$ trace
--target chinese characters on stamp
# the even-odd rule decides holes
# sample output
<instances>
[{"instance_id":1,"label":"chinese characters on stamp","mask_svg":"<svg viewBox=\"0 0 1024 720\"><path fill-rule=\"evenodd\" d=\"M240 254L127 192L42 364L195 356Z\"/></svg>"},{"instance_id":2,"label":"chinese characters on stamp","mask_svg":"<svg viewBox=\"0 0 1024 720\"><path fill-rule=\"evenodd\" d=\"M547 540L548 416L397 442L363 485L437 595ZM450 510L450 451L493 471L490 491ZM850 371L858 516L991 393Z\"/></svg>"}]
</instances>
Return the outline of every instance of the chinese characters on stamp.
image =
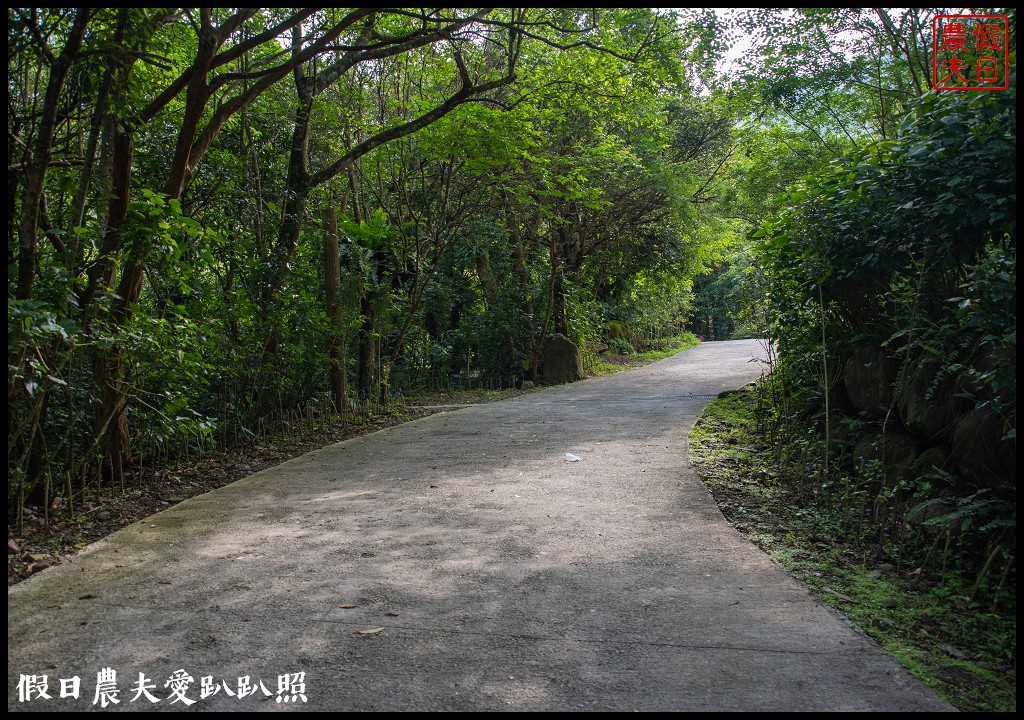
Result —
<instances>
[{"instance_id":1,"label":"chinese characters on stamp","mask_svg":"<svg viewBox=\"0 0 1024 720\"><path fill-rule=\"evenodd\" d=\"M935 90L951 90L970 91L1007 89L1009 82L1008 43L1008 19L1005 15L989 14L965 14L961 15L936 15L933 20L932 65L932 83Z\"/></svg>"}]
</instances>

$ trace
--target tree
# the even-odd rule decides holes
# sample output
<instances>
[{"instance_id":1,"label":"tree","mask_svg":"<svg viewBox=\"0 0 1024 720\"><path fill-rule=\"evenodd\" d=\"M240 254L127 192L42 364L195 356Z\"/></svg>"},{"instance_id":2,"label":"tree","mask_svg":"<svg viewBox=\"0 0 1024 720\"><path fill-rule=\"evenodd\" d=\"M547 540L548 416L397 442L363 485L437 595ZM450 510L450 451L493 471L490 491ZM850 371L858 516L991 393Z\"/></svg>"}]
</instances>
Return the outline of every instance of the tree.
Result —
<instances>
[{"instance_id":1,"label":"tree","mask_svg":"<svg viewBox=\"0 0 1024 720\"><path fill-rule=\"evenodd\" d=\"M352 331L363 313L347 302L355 293L351 276L340 268L330 321L321 292L322 233L307 226L308 213L341 205L339 255L353 249L360 224L382 212L394 249L370 254L383 279L379 291L387 313L385 377L400 359L406 336L416 334L431 284L453 246L470 242L469 228L508 226L517 281L531 283L542 269L554 219L529 182L544 175L528 156L543 113L565 111L553 102L566 87L586 88L593 68L614 102L616 73L641 86L670 65L668 48L676 34L669 17L641 9L596 13L585 10L118 9L86 10L10 9L9 216L9 429L12 489L50 492L56 480L67 484L122 477L135 450L207 441L215 428L222 438L241 438L265 417L310 398L332 367L344 369L348 360L332 342ZM567 53L581 57L568 79L552 71L551 63ZM505 259L478 254L483 278ZM507 190L498 186L517 174L525 181ZM534 292L527 303L545 304Z\"/></svg>"}]
</instances>

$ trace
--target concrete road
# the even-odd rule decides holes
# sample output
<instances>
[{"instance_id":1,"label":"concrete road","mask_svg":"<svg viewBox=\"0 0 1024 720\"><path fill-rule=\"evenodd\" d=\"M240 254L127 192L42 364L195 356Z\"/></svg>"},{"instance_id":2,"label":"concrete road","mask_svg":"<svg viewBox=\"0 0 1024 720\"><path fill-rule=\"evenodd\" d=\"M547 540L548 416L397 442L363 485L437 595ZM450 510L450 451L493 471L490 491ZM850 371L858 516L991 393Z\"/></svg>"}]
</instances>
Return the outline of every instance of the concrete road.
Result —
<instances>
[{"instance_id":1,"label":"concrete road","mask_svg":"<svg viewBox=\"0 0 1024 720\"><path fill-rule=\"evenodd\" d=\"M727 524L687 460L687 433L712 396L758 377L757 342L711 342L647 367L500 402L448 412L315 451L139 522L9 590L8 708L17 710L149 710L488 711L725 711L950 710L948 705L908 675L871 640L794 581Z\"/></svg>"}]
</instances>

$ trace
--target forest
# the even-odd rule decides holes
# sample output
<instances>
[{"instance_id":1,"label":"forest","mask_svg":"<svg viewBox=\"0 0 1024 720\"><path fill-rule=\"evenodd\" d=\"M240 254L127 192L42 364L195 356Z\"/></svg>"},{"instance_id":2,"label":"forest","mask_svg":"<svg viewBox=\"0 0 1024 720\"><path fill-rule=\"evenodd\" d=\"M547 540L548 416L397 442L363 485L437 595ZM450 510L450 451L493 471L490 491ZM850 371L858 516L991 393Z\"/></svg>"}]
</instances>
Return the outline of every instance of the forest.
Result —
<instances>
[{"instance_id":1,"label":"forest","mask_svg":"<svg viewBox=\"0 0 1024 720\"><path fill-rule=\"evenodd\" d=\"M143 468L249 445L307 416L357 424L424 389L520 387L545 380L540 361L548 338L559 333L575 344L589 373L609 354L637 352L686 333L709 340L763 337L772 354L760 392L761 425L782 456L800 464L809 501L859 508L855 522L879 527L875 540L930 559L950 549L951 536L904 530L917 522L957 524L961 560L995 600L1015 584L1015 10L985 11L1009 17L988 47L1005 66L1006 90L950 93L933 87L933 29L942 9L544 9L10 8L8 17L8 526L20 528L26 507L71 511L90 494L139 481ZM875 429L915 429L898 398L913 385L926 398L957 397L960 434L928 429L916 450L983 443L985 459L918 463L913 474L885 473L889 449L873 454L856 443ZM888 399L874 416L843 391L843 373L867 346L892 365Z\"/></svg>"},{"instance_id":2,"label":"forest","mask_svg":"<svg viewBox=\"0 0 1024 720\"><path fill-rule=\"evenodd\" d=\"M736 145L734 108L708 91L690 58L706 60L714 50L714 18L633 9L608 12L471 9L423 11L12 9L9 14L9 500L73 497L93 483L121 483L140 458L235 445L297 412L377 413L395 393L472 382L497 387L532 379L545 335L562 332L583 349L603 338L623 345L681 331L693 302L692 280L724 260L744 232L743 221L709 213Z\"/></svg>"}]
</instances>

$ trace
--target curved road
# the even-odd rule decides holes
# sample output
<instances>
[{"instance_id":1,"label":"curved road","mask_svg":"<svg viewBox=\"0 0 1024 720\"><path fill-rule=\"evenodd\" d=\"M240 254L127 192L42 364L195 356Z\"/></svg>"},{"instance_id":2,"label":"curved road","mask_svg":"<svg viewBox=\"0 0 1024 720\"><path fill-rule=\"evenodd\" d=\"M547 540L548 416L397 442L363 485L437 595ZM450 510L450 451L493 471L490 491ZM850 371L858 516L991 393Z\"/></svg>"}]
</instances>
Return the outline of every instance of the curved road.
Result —
<instances>
[{"instance_id":1,"label":"curved road","mask_svg":"<svg viewBox=\"0 0 1024 720\"><path fill-rule=\"evenodd\" d=\"M950 710L948 705L908 675L867 637L800 586L727 524L687 461L687 434L712 396L758 377L760 348L753 340L706 344L641 369L438 415L318 450L163 512L117 533L9 590L9 710L72 710L98 708L113 696L107 710L516 710L723 711ZM97 675L106 668L116 671L115 693L97 696ZM62 682L68 695L79 676L79 697L61 697ZM179 669L193 679L169 683ZM37 694L45 674L48 699Z\"/></svg>"}]
</instances>

